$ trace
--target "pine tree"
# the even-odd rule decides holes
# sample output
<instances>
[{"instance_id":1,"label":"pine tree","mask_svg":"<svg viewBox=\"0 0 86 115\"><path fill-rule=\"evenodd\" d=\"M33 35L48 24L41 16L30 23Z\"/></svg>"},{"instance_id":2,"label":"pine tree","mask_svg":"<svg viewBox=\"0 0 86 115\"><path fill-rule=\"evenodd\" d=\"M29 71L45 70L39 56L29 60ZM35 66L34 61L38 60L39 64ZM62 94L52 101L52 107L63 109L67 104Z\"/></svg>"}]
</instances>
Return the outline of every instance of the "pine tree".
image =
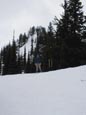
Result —
<instances>
[{"instance_id":1,"label":"pine tree","mask_svg":"<svg viewBox=\"0 0 86 115\"><path fill-rule=\"evenodd\" d=\"M30 73L31 71L31 67L30 60L29 51L28 53L28 57L25 68L25 73Z\"/></svg>"},{"instance_id":2,"label":"pine tree","mask_svg":"<svg viewBox=\"0 0 86 115\"><path fill-rule=\"evenodd\" d=\"M22 73L22 68L21 61L22 63L21 57L18 52L17 63L17 73Z\"/></svg>"},{"instance_id":3,"label":"pine tree","mask_svg":"<svg viewBox=\"0 0 86 115\"><path fill-rule=\"evenodd\" d=\"M31 55L33 55L33 36L31 39Z\"/></svg>"},{"instance_id":4,"label":"pine tree","mask_svg":"<svg viewBox=\"0 0 86 115\"><path fill-rule=\"evenodd\" d=\"M26 64L26 47L24 47L24 70L25 72Z\"/></svg>"},{"instance_id":5,"label":"pine tree","mask_svg":"<svg viewBox=\"0 0 86 115\"><path fill-rule=\"evenodd\" d=\"M54 57L54 52L55 42L54 31L53 33L54 30L51 22L50 22L48 27L47 36L47 43L46 48L47 52L48 62L49 69L53 69L54 61L55 60Z\"/></svg>"},{"instance_id":6,"label":"pine tree","mask_svg":"<svg viewBox=\"0 0 86 115\"><path fill-rule=\"evenodd\" d=\"M67 41L69 45L71 48L68 55L71 59L70 63L72 64L70 65L76 66L81 64L81 60L82 50L82 43L81 43L83 31L84 29L85 20L85 16L83 14L82 7L83 9L82 2L81 4L80 0L75 0L77 1L71 0L69 2L69 7L70 17L69 15L70 19L69 17L70 21L69 19L70 28L69 26L70 34L70 39L67 40L69 41Z\"/></svg>"},{"instance_id":7,"label":"pine tree","mask_svg":"<svg viewBox=\"0 0 86 115\"><path fill-rule=\"evenodd\" d=\"M55 56L57 59L57 68L62 68L66 67L66 63L67 65L66 60L66 55L64 55L68 52L66 51L67 49L67 42L66 44L68 37L69 39L69 15L68 8L68 4L66 0L64 0L64 5L62 5L63 9L64 9L64 13L59 21L59 19L56 18L58 17L55 17L55 23L57 27L56 28L56 42L55 49L56 55Z\"/></svg>"},{"instance_id":8,"label":"pine tree","mask_svg":"<svg viewBox=\"0 0 86 115\"><path fill-rule=\"evenodd\" d=\"M28 38L26 34L27 33L24 33L23 38L23 44L25 44L27 42Z\"/></svg>"},{"instance_id":9,"label":"pine tree","mask_svg":"<svg viewBox=\"0 0 86 115\"><path fill-rule=\"evenodd\" d=\"M20 34L18 42L19 48L22 47L23 37L23 36L24 35Z\"/></svg>"},{"instance_id":10,"label":"pine tree","mask_svg":"<svg viewBox=\"0 0 86 115\"><path fill-rule=\"evenodd\" d=\"M82 2L81 4L80 0L75 0L77 1L71 0L69 2L69 7L68 8L70 16L69 17L69 22L70 28L69 26L70 34L70 39L72 39L68 41L70 42L69 45L72 45L76 47L80 47L80 45L82 37L83 30L84 24L84 18L85 18L83 14L82 7L83 9Z\"/></svg>"},{"instance_id":11,"label":"pine tree","mask_svg":"<svg viewBox=\"0 0 86 115\"><path fill-rule=\"evenodd\" d=\"M77 1L71 0L67 1L65 0L64 3L63 7L64 9L64 14L62 16L60 20L56 19L57 27L56 35L57 41L57 49L59 53L58 55L59 57L60 63L58 64L62 67L73 66L79 65L80 63L80 54L81 50L80 52L81 45L82 33L84 25L84 17L82 9L82 2L81 4L80 0L75 0Z\"/></svg>"},{"instance_id":12,"label":"pine tree","mask_svg":"<svg viewBox=\"0 0 86 115\"><path fill-rule=\"evenodd\" d=\"M18 42L18 46L21 47L27 42L28 38L25 32L23 36L23 34L20 34Z\"/></svg>"},{"instance_id":13,"label":"pine tree","mask_svg":"<svg viewBox=\"0 0 86 115\"><path fill-rule=\"evenodd\" d=\"M10 55L9 68L8 72L9 70L9 74L13 74L17 73L17 62L16 49L16 43L14 39L13 40L10 52Z\"/></svg>"},{"instance_id":14,"label":"pine tree","mask_svg":"<svg viewBox=\"0 0 86 115\"><path fill-rule=\"evenodd\" d=\"M35 34L35 28L33 25L32 29L31 27L28 33L28 38L30 34L31 37L32 36Z\"/></svg>"}]
</instances>

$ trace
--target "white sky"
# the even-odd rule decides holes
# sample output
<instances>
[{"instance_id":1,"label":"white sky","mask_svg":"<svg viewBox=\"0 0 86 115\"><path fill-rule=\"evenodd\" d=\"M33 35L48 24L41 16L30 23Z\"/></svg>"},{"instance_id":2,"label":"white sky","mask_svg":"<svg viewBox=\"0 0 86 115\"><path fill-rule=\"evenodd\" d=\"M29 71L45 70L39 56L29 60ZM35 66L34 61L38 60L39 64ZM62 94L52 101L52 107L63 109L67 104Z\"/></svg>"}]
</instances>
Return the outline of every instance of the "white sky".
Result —
<instances>
[{"instance_id":1,"label":"white sky","mask_svg":"<svg viewBox=\"0 0 86 115\"><path fill-rule=\"evenodd\" d=\"M49 22L53 20L55 15L56 16L59 17L62 12L62 9L61 4L65 1L63 0L0 0L0 49L3 45L7 44L11 39L12 41L13 35L13 31L15 28L15 38L17 39L20 33L23 33L28 31L30 27L34 25L35 26L41 26L39 25L46 27L48 26ZM85 11L86 13L86 7L85 5L83 11ZM82 0L83 4L85 4L85 0Z\"/></svg>"}]
</instances>

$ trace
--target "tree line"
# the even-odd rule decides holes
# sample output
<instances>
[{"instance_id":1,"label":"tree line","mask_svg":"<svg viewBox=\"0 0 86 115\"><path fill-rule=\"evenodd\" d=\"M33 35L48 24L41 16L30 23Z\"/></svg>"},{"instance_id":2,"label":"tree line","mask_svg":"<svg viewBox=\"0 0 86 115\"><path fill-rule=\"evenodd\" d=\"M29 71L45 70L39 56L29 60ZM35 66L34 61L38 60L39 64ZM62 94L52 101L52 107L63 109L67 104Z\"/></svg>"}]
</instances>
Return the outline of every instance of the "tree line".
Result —
<instances>
[{"instance_id":1,"label":"tree line","mask_svg":"<svg viewBox=\"0 0 86 115\"><path fill-rule=\"evenodd\" d=\"M56 16L53 21L49 23L49 25L47 29L46 28L41 26L37 27L34 27L34 26L29 29L28 35L24 34L20 34L19 39L15 41L14 38L12 44L10 44L10 43L1 50L0 55L0 68L2 71L2 64L3 66L3 74L15 74L24 72L25 73L31 73L35 72L34 59L36 54L39 53L41 57L42 69L42 71L56 70L59 69L71 67L74 67L86 64L86 16L84 15L82 3L80 0L75 0L77 1L71 0L64 0L64 4L62 4L64 11L62 14L60 19L59 20ZM30 38L31 35L31 49L28 53L28 56L26 56L26 48L24 48L24 54L22 55L20 55L19 51L22 46L24 46ZM35 35L36 33L36 37L35 41L34 40L33 35ZM34 42L36 45L34 49Z\"/></svg>"}]
</instances>

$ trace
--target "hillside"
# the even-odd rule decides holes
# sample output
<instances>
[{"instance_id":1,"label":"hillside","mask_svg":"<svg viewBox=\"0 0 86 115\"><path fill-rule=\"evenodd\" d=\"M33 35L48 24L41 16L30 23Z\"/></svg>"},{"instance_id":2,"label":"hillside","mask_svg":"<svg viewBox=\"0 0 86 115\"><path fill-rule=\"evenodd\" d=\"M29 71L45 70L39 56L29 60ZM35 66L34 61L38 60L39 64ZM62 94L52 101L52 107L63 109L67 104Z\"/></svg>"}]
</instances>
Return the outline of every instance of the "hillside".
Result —
<instances>
[{"instance_id":1,"label":"hillside","mask_svg":"<svg viewBox=\"0 0 86 115\"><path fill-rule=\"evenodd\" d=\"M81 67L65 69L61 70L43 73L25 74L10 75L4 76L0 76L0 115L85 115L86 113L86 66L81 66Z\"/></svg>"},{"instance_id":2,"label":"hillside","mask_svg":"<svg viewBox=\"0 0 86 115\"><path fill-rule=\"evenodd\" d=\"M19 50L20 50L20 55L22 55L23 57L24 53L24 48L26 48L26 58L28 58L28 51L30 54L31 50L31 41L33 38L33 48L37 47L36 46L36 41L37 37L36 33L31 36L30 34L28 40Z\"/></svg>"}]
</instances>

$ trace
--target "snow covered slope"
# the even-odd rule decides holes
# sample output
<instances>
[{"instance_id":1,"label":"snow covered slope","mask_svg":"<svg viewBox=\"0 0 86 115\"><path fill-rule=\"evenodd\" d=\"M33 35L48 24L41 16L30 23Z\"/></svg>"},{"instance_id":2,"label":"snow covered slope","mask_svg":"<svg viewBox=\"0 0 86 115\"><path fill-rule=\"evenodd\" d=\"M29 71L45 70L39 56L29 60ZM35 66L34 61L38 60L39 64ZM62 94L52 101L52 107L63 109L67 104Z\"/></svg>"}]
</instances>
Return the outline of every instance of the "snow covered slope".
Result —
<instances>
[{"instance_id":1,"label":"snow covered slope","mask_svg":"<svg viewBox=\"0 0 86 115\"><path fill-rule=\"evenodd\" d=\"M28 52L32 51L31 50L31 41L33 38L33 50L36 46L36 44L37 34L35 33L34 35L30 36L29 37L29 38L25 45L23 45L20 49L20 55L22 55L23 57L24 53L24 49L26 48L26 58L28 58Z\"/></svg>"},{"instance_id":2,"label":"snow covered slope","mask_svg":"<svg viewBox=\"0 0 86 115\"><path fill-rule=\"evenodd\" d=\"M0 76L0 115L86 115L86 66L80 66L82 67L72 68L61 70L43 73L26 74L12 75L4 76Z\"/></svg>"}]
</instances>

